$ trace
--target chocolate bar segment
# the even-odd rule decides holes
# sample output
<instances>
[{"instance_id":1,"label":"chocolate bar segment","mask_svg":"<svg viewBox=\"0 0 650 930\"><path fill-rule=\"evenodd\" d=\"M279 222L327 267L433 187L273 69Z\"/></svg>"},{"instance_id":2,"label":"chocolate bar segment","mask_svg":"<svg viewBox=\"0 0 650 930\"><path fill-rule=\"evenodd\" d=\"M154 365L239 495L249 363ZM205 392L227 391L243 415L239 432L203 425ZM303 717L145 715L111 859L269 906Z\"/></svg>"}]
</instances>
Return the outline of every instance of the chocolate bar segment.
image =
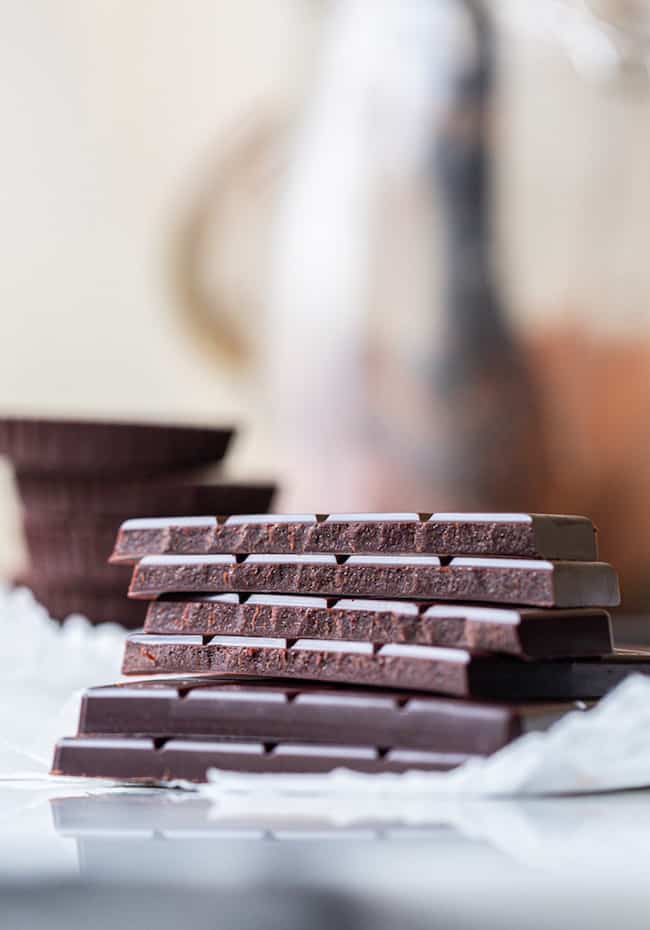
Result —
<instances>
[{"instance_id":1,"label":"chocolate bar segment","mask_svg":"<svg viewBox=\"0 0 650 930\"><path fill-rule=\"evenodd\" d=\"M340 596L358 596L364 598L405 598L491 602L548 607L614 606L619 603L618 580L610 565L599 562L551 562L540 560L453 558L448 563L433 556L351 556L345 559L331 555L251 555L246 557L224 556L152 556L144 558L135 566L129 594L133 597L153 598L166 593L248 592Z\"/></svg>"},{"instance_id":2,"label":"chocolate bar segment","mask_svg":"<svg viewBox=\"0 0 650 930\"><path fill-rule=\"evenodd\" d=\"M215 517L191 524L172 519L148 520L142 519L128 520L121 527L112 557L113 562L134 562L149 554L294 554L317 553L355 554L414 554L500 556L590 561L597 560L596 532L588 518L573 516L525 514L436 513L430 516L413 513L383 514L364 514L242 515L219 520Z\"/></svg>"},{"instance_id":3,"label":"chocolate bar segment","mask_svg":"<svg viewBox=\"0 0 650 930\"><path fill-rule=\"evenodd\" d=\"M113 737L77 737L60 740L56 745L52 770L53 775L93 777L140 783L177 781L205 782L210 768L243 772L322 773L341 768L370 773L401 772L415 768L423 770L449 770L467 760L467 756L409 750L390 750L384 753L371 746L355 747L313 743L309 744L284 742L269 744L252 741L195 740L177 739L162 741L145 738Z\"/></svg>"},{"instance_id":4,"label":"chocolate bar segment","mask_svg":"<svg viewBox=\"0 0 650 930\"><path fill-rule=\"evenodd\" d=\"M467 648L473 651L498 652L532 658L606 655L613 651L609 614L602 609L562 610L487 608L474 605L436 604L402 601L382 601L257 594L253 595L221 594L157 600L149 605L144 632L156 634L234 635L238 636L359 640L380 644L392 642Z\"/></svg>"},{"instance_id":5,"label":"chocolate bar segment","mask_svg":"<svg viewBox=\"0 0 650 930\"><path fill-rule=\"evenodd\" d=\"M1 418L0 423L0 454L7 456L16 468L34 472L62 471L70 473L118 474L127 468L132 474L184 467L195 467L220 460L224 456L233 430L160 424L144 424L22 418Z\"/></svg>"},{"instance_id":6,"label":"chocolate bar segment","mask_svg":"<svg viewBox=\"0 0 650 930\"><path fill-rule=\"evenodd\" d=\"M281 638L269 639L214 636L205 644L200 636L168 637L149 635L134 635L127 639L122 670L124 674L213 674L242 676L289 678L429 691L456 696L471 696L467 670L471 657L467 651L420 646L388 645L377 648L370 643L342 641L300 640L294 643Z\"/></svg>"},{"instance_id":7,"label":"chocolate bar segment","mask_svg":"<svg viewBox=\"0 0 650 930\"><path fill-rule=\"evenodd\" d=\"M527 731L544 729L578 705L572 704L539 704L519 705L476 703L409 693L328 687L306 683L235 682L196 678L143 681L89 689L83 696L79 724L79 735L115 735L194 738L207 737L235 738L268 742L282 740L378 746L475 755L490 755Z\"/></svg>"},{"instance_id":8,"label":"chocolate bar segment","mask_svg":"<svg viewBox=\"0 0 650 930\"><path fill-rule=\"evenodd\" d=\"M618 654L600 659L560 659L525 662L513 657L477 655L464 650L415 645L390 644L377 647L365 642L269 639L216 636L204 643L202 637L135 635L127 639L123 667L124 674L200 674L287 678L426 691L460 697L493 700L554 700L565 701L600 698L630 673L650 674L650 653Z\"/></svg>"}]
</instances>

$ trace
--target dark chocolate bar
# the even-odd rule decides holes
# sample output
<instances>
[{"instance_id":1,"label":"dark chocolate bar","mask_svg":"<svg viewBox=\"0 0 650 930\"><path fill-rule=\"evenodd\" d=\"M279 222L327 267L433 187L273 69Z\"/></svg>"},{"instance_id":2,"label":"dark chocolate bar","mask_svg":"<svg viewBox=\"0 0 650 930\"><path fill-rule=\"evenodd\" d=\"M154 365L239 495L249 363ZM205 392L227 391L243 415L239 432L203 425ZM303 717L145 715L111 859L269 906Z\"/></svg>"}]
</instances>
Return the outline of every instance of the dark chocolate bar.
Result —
<instances>
[{"instance_id":1,"label":"dark chocolate bar","mask_svg":"<svg viewBox=\"0 0 650 930\"><path fill-rule=\"evenodd\" d=\"M447 562L434 556L363 556L337 557L333 555L251 555L246 557L224 556L152 556L144 558L135 566L129 594L133 597L153 598L166 593L242 592L451 600L493 602L549 607L614 606L619 603L618 578L610 565L600 562L551 562L540 560L453 558Z\"/></svg>"},{"instance_id":2,"label":"dark chocolate bar","mask_svg":"<svg viewBox=\"0 0 650 930\"><path fill-rule=\"evenodd\" d=\"M144 632L158 634L235 635L239 636L362 640L378 644L394 642L467 648L473 651L500 652L529 658L599 656L613 652L609 614L598 608L567 610L485 607L469 605L345 599L331 600L324 598L265 594L257 595L221 594L163 599L149 603Z\"/></svg>"},{"instance_id":3,"label":"dark chocolate bar","mask_svg":"<svg viewBox=\"0 0 650 930\"><path fill-rule=\"evenodd\" d=\"M189 679L142 681L88 689L83 696L79 721L79 735L122 735L160 738L215 737L275 742L281 740L363 745L489 756L525 732L544 729L571 710L579 708L577 704L527 704L519 705L476 703L409 693L328 687L306 683L232 682L227 680Z\"/></svg>"},{"instance_id":4,"label":"dark chocolate bar","mask_svg":"<svg viewBox=\"0 0 650 930\"><path fill-rule=\"evenodd\" d=\"M372 746L351 747L327 744L282 742L270 744L256 741L240 741L172 739L167 741L142 737L79 737L60 740L55 747L52 775L95 777L130 782L206 781L209 768L242 772L321 773L343 768L369 773L400 772L412 769L431 770L449 770L467 760L468 756L399 749L383 752Z\"/></svg>"},{"instance_id":5,"label":"dark chocolate bar","mask_svg":"<svg viewBox=\"0 0 650 930\"><path fill-rule=\"evenodd\" d=\"M465 650L416 645L389 644L378 647L366 642L270 639L216 636L205 642L201 636L174 636L134 635L127 639L123 667L124 674L209 674L300 679L426 691L458 697L501 700L555 700L562 701L598 699L632 672L650 673L650 653L625 653L599 659L557 659L526 662L514 657L474 654Z\"/></svg>"},{"instance_id":6,"label":"dark chocolate bar","mask_svg":"<svg viewBox=\"0 0 650 930\"><path fill-rule=\"evenodd\" d=\"M120 529L112 559L116 562L134 562L148 554L294 554L317 553L355 554L363 553L504 556L590 561L597 560L596 534L592 523L585 517L527 514L435 513L431 515L411 513L369 514L243 515L221 520L215 517L189 521L174 519L147 520L141 519L127 520Z\"/></svg>"},{"instance_id":7,"label":"dark chocolate bar","mask_svg":"<svg viewBox=\"0 0 650 930\"><path fill-rule=\"evenodd\" d=\"M253 510L265 511L270 505L275 489L272 484L208 484L197 482L194 472L167 472L164 476L148 479L119 477L111 479L82 476L52 475L17 471L15 478L23 504L25 521L38 526L55 518L76 522L82 515L87 519L95 516L104 520L110 516L112 535L107 553L112 551L118 526L134 514L144 518L154 518L162 515L202 515L207 513L236 514Z\"/></svg>"},{"instance_id":8,"label":"dark chocolate bar","mask_svg":"<svg viewBox=\"0 0 650 930\"><path fill-rule=\"evenodd\" d=\"M127 469L132 474L150 472L154 470L195 467L220 460L224 456L233 430L161 424L144 424L24 418L1 418L0 423L0 454L7 456L16 468L36 472L61 471L71 473L118 474Z\"/></svg>"}]
</instances>

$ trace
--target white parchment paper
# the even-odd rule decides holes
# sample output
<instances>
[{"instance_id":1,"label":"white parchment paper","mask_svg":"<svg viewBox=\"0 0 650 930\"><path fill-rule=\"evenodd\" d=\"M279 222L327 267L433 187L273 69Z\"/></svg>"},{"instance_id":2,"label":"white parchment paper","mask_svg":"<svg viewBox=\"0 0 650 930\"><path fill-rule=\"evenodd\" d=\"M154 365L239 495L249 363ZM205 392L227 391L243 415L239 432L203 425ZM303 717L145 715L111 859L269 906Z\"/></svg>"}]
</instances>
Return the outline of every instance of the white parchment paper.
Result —
<instances>
[{"instance_id":1,"label":"white parchment paper","mask_svg":"<svg viewBox=\"0 0 650 930\"><path fill-rule=\"evenodd\" d=\"M69 617L62 625L50 618L46 609L37 602L29 590L0 587L0 628L2 632L2 649L0 653L0 779L4 780L45 776L50 767L54 742L61 736L75 734L77 727L80 694L86 687L112 683L119 678L126 631L116 624L91 625L88 620L80 616Z\"/></svg>"}]
</instances>

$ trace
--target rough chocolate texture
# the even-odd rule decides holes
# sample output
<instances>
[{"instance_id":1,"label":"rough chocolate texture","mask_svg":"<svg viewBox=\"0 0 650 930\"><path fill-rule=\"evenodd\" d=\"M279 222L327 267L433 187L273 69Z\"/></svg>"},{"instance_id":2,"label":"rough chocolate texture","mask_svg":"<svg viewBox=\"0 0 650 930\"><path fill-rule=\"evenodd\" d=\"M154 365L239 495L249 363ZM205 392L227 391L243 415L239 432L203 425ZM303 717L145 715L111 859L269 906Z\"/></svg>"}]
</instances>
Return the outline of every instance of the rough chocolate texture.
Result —
<instances>
[{"instance_id":1,"label":"rough chocolate texture","mask_svg":"<svg viewBox=\"0 0 650 930\"><path fill-rule=\"evenodd\" d=\"M447 565L325 563L313 561L259 562L248 559L230 564L211 559L186 561L170 561L143 560L135 567L129 594L134 597L151 598L167 593L194 592L238 592L285 593L371 597L456 600L552 607L614 606L619 603L618 582L614 570L605 563L571 562L541 563L523 567L503 560L503 565L460 565L453 559Z\"/></svg>"},{"instance_id":2,"label":"rough chocolate texture","mask_svg":"<svg viewBox=\"0 0 650 930\"><path fill-rule=\"evenodd\" d=\"M343 767L368 773L399 772L415 768L425 770L447 770L464 762L469 757L456 754L429 753L404 750L391 750L384 754L371 747L358 749L317 744L278 744L272 745L216 741L171 740L163 743L149 739L109 739L76 737L59 741L55 748L52 774L85 777L98 777L138 783L184 780L194 782L205 782L209 768L247 772L322 773Z\"/></svg>"},{"instance_id":3,"label":"rough chocolate texture","mask_svg":"<svg viewBox=\"0 0 650 930\"><path fill-rule=\"evenodd\" d=\"M144 632L155 634L184 634L326 639L339 640L363 640L377 644L402 643L469 648L474 651L497 652L532 658L606 655L613 651L609 614L603 610L519 610L509 612L508 620L480 619L481 610L468 605L466 615L459 615L460 606L455 605L454 615L444 614L445 605L438 605L437 612L430 603L392 602L392 609L384 603L332 600L323 605L276 603L273 596L255 598L255 604L238 595L236 603L222 600L159 600L149 604Z\"/></svg>"},{"instance_id":4,"label":"rough chocolate texture","mask_svg":"<svg viewBox=\"0 0 650 930\"><path fill-rule=\"evenodd\" d=\"M429 656L366 654L356 652L330 651L322 644L316 649L303 649L289 643L289 647L251 645L212 643L157 642L155 638L138 637L127 641L123 667L124 674L184 674L191 673L284 678L302 678L308 680L420 690L460 697L502 700L584 700L600 698L630 673L650 674L650 654L628 654L598 659L562 659L527 662L508 657L470 655L466 661L458 660L446 649L447 655L438 657Z\"/></svg>"},{"instance_id":5,"label":"rough chocolate texture","mask_svg":"<svg viewBox=\"0 0 650 930\"><path fill-rule=\"evenodd\" d=\"M16 468L37 472L55 470L73 473L115 474L127 468L134 474L151 470L191 467L218 461L223 457L232 435L232 430L157 424L144 424L63 420L1 418L0 423L0 454L6 455Z\"/></svg>"},{"instance_id":6,"label":"rough chocolate texture","mask_svg":"<svg viewBox=\"0 0 650 930\"><path fill-rule=\"evenodd\" d=\"M123 527L118 535L112 560L133 562L146 555L168 554L280 553L293 554L330 552L344 554L370 553L508 556L592 561L597 559L596 533L590 520L583 517L531 515L530 522L499 521L453 521L420 519L412 521L373 520L329 522L323 518L313 522L273 522L272 514L267 522L236 523L222 520L216 526L186 527L171 523L167 526L154 528Z\"/></svg>"},{"instance_id":7,"label":"rough chocolate texture","mask_svg":"<svg viewBox=\"0 0 650 930\"><path fill-rule=\"evenodd\" d=\"M466 665L461 661L433 660L417 660L410 658L361 654L335 651L241 645L158 643L152 640L148 642L127 641L122 670L124 674L215 674L233 676L278 677L419 690L456 696L472 696Z\"/></svg>"},{"instance_id":8,"label":"rough chocolate texture","mask_svg":"<svg viewBox=\"0 0 650 930\"><path fill-rule=\"evenodd\" d=\"M156 737L220 737L270 741L287 740L416 749L448 753L491 754L530 729L543 729L577 706L573 704L510 705L481 703L433 697L407 692L375 691L329 687L307 683L229 682L209 678L144 681L87 690L82 699L78 735L120 735Z\"/></svg>"}]
</instances>

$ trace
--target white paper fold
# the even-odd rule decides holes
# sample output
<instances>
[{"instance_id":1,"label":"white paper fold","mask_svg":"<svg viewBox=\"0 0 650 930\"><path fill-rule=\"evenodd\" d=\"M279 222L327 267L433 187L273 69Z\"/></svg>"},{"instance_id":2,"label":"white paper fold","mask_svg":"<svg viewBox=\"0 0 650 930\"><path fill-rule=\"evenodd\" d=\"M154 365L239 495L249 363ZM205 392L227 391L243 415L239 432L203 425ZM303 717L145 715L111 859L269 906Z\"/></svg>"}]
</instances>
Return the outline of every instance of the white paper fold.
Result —
<instances>
[{"instance_id":1,"label":"white paper fold","mask_svg":"<svg viewBox=\"0 0 650 930\"><path fill-rule=\"evenodd\" d=\"M4 780L44 776L50 767L54 742L61 736L74 734L77 729L79 701L82 690L93 685L108 684L118 679L126 631L116 624L91 625L88 620L80 616L70 617L63 625L53 620L27 589L10 589L0 586L0 632L2 636L0 655L0 778Z\"/></svg>"}]
</instances>

